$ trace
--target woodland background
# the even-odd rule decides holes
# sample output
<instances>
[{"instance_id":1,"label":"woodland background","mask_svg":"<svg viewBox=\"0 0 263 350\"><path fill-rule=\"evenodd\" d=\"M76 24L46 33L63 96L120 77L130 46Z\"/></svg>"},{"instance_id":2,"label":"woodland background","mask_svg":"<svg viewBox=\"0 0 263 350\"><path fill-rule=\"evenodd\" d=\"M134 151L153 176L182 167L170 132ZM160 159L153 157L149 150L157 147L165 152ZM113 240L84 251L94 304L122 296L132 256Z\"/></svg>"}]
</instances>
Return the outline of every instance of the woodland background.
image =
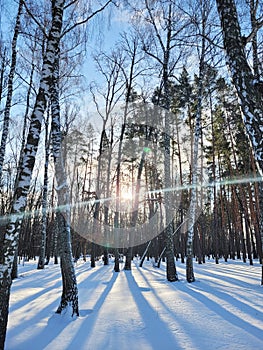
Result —
<instances>
[{"instance_id":1,"label":"woodland background","mask_svg":"<svg viewBox=\"0 0 263 350\"><path fill-rule=\"evenodd\" d=\"M1 213L0 249L1 269L1 340L5 336L11 280L17 276L17 264L20 259L37 259L37 268L42 270L52 257L61 264L63 284L62 300L57 310L58 314L69 304L78 315L77 287L73 262L90 255L92 268L96 265L96 261L103 253L104 263L108 265L108 254L115 255L114 271L119 272L119 260L125 255L125 269L131 269L131 260L136 254L143 259L153 257L157 266L166 258L168 282L178 280L175 260L186 261L187 282L194 282L193 257L202 265L208 257L219 263L219 258L248 260L252 266L255 258L262 262L262 188L263 152L262 135L262 50L263 2L258 0L222 1L189 0L182 3L174 0L160 1L106 2L72 1L21 1L0 2L0 89L1 141L0 151ZM133 228L145 223L158 214L156 232L141 244L130 243L131 237L108 244L111 230ZM78 224L85 217L85 230L80 232ZM168 210L173 211L173 220L168 220ZM98 234L104 237L102 242L97 238ZM173 201L178 194L181 201Z\"/></svg>"}]
</instances>

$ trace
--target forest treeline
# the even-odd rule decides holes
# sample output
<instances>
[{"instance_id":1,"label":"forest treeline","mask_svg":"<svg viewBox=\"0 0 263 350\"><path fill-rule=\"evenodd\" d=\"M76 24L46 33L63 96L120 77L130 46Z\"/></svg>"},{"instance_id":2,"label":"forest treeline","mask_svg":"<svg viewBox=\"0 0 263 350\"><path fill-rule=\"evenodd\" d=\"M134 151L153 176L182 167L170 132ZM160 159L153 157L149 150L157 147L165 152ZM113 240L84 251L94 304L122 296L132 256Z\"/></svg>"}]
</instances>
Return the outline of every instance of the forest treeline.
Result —
<instances>
[{"instance_id":1,"label":"forest treeline","mask_svg":"<svg viewBox=\"0 0 263 350\"><path fill-rule=\"evenodd\" d=\"M206 259L242 259L252 264L255 258L262 262L263 212L263 189L262 185L263 163L263 103L262 50L263 4L262 0L218 0L214 1L190 0L183 3L175 0L153 1L90 1L73 0L33 1L19 0L0 5L0 106L1 128L0 163L0 340L0 348L4 348L11 281L17 277L17 265L21 259L36 259L36 268L43 269L53 257L56 264L60 261L63 286L61 300L56 313L71 305L72 314L78 315L78 293L73 261L90 256L91 267L95 267L97 258L104 255L104 264L108 264L108 253L115 256L114 271L119 272L119 257L125 254L125 269L131 269L132 256L153 258L157 266L165 260L168 281L177 281L176 259L186 263L186 280L194 283L193 259L205 264ZM114 38L110 33L115 27L121 28Z\"/></svg>"},{"instance_id":2,"label":"forest treeline","mask_svg":"<svg viewBox=\"0 0 263 350\"><path fill-rule=\"evenodd\" d=\"M217 71L210 69L207 88L204 92L204 111L202 115L202 136L200 140L200 152L198 172L199 179L203 179L203 187L198 189L200 212L195 224L194 237L194 256L200 263L205 262L205 257L214 258L217 263L220 257L247 260L253 265L253 259L261 259L262 247L259 226L259 176L251 147L243 125L237 99L232 88L220 77L216 78ZM95 137L95 132L91 124L77 128L72 128L65 137L67 155L69 186L71 194L72 216L76 221L79 215L84 215L87 220L83 231L78 232L77 224L73 223L72 230L72 252L75 259L95 254L94 259L104 253L104 245L98 245L92 250L91 241L97 241L92 226L96 208L101 226L98 230L104 230L104 226L113 227L115 210L111 200L103 201L111 196L116 198L116 150L119 144L121 128L125 125L116 122L113 129L108 127L99 136L102 140L99 150ZM141 197L136 224L139 225L148 220L164 202L164 181L161 154L163 135L158 128L144 124L140 114L155 113L156 94L152 96L153 102L141 105L140 96L132 97L136 100L129 104L132 113L125 126L122 156L120 186L121 190L120 199L123 212L120 219L122 227L130 227L136 193L136 180L142 164L142 172L139 192ZM191 162L193 145L193 129L195 104L195 82L191 84L191 77L184 68L177 83L172 88L172 113L173 119L171 131L171 177L172 191L181 197L174 204L173 236L175 256L183 260L186 255L187 232L182 224L188 214L192 188L191 184L192 174ZM43 187L39 185L44 174L39 173L31 187L26 210L29 214L23 218L18 249L18 257L29 259L40 257L43 231ZM50 170L49 185L47 196L46 239L46 259L59 256L58 243L59 230L57 225L56 214L57 199L54 179ZM149 256L157 259L165 246L165 238L161 228L156 226L152 242L147 252ZM147 149L147 161L141 162L144 147L140 146L140 142L147 140L152 148ZM148 243L133 247L133 253L142 255ZM119 243L120 252L126 254L127 245ZM96 191L96 182L100 176L100 189ZM188 92L186 107L182 97ZM97 173L99 156L101 165L100 174ZM108 253L114 253L114 249L109 246ZM99 208L94 204L97 199L99 203ZM112 164L108 164L110 157Z\"/></svg>"}]
</instances>

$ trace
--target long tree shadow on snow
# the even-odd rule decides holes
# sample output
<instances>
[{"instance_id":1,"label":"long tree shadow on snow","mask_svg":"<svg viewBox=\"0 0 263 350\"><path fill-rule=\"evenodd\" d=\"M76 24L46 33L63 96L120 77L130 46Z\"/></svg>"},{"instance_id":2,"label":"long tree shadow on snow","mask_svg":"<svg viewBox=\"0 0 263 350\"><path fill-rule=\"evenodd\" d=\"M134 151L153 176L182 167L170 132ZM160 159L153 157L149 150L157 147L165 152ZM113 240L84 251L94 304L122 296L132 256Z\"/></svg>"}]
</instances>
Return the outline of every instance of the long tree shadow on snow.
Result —
<instances>
[{"instance_id":1,"label":"long tree shadow on snow","mask_svg":"<svg viewBox=\"0 0 263 350\"><path fill-rule=\"evenodd\" d=\"M149 290L151 290L155 299L161 307L161 309L165 311L166 315L169 315L170 319L175 319L176 323L180 325L178 330L173 332L174 336L176 337L179 331L178 337L184 342L186 340L182 340L182 335L181 332L183 332L184 336L183 338L187 339L191 345L184 345L188 347L181 347L177 346L176 349L197 349L202 349L204 344L200 344L200 340L199 337L195 338L194 335L196 332L196 325L193 323L191 317L187 323L185 319L181 319L181 315L182 311L180 305L171 307L167 302L167 301L160 297L159 293L156 290L149 277L152 275L157 276L153 279L165 287L168 287L170 290L170 294L174 296L174 302L177 298L177 292L181 290L184 285L180 283L180 281L173 283L167 281L165 274L165 270L153 268L141 267L136 266L144 285L147 285Z\"/></svg>"},{"instance_id":2,"label":"long tree shadow on snow","mask_svg":"<svg viewBox=\"0 0 263 350\"><path fill-rule=\"evenodd\" d=\"M232 312L215 301L211 299L215 295L225 301L239 309L248 314L257 312L252 308L248 305L234 298L229 294L215 289L214 293L210 293L211 298L206 295L204 295L205 289L195 284L196 285L187 286L184 291L186 293L205 305L208 308L225 320L231 324L239 328L248 333L251 333L261 341L263 340L262 335L262 329L259 328L253 325L249 322L239 317ZM181 288L181 292L184 290Z\"/></svg>"},{"instance_id":3,"label":"long tree shadow on snow","mask_svg":"<svg viewBox=\"0 0 263 350\"><path fill-rule=\"evenodd\" d=\"M153 309L144 296L143 293L151 290L148 288L142 288L138 285L130 271L124 271L128 282L129 288L137 305L139 311L142 319L146 327L147 338L151 343L151 348L154 350L166 349L167 350L178 350L182 349L176 340L172 333L164 322L160 318L155 310Z\"/></svg>"},{"instance_id":4,"label":"long tree shadow on snow","mask_svg":"<svg viewBox=\"0 0 263 350\"><path fill-rule=\"evenodd\" d=\"M118 276L119 275L112 270L112 276L108 282L102 282L101 279L99 283L101 283L107 286L105 288L99 297L92 310L80 310L80 317L82 316L86 317L89 313L91 315L87 318L87 322L83 322L71 342L66 349L84 349L84 345L86 341L92 333L98 319L98 312L103 305L113 286ZM104 267L101 271L101 275L105 275ZM82 337L84 333L85 337Z\"/></svg>"},{"instance_id":5,"label":"long tree shadow on snow","mask_svg":"<svg viewBox=\"0 0 263 350\"><path fill-rule=\"evenodd\" d=\"M217 275L215 279L207 285L207 280L205 276L211 277L211 273L208 271L199 271L204 277L202 282L202 277L193 284L189 284L185 281L174 284L168 284L164 280L164 275L161 270L149 269L147 267L142 269L151 275L159 276L158 281L168 285L172 288L171 293L174 291L176 296L177 291L186 295L185 300L190 297L197 302L192 303L198 310L198 302L204 305L204 307L210 309L212 313L217 314L221 319L247 333L252 334L261 341L263 341L262 334L262 330L245 319L235 314L215 300L213 300L215 296L228 304L233 306L234 309L239 309L243 314L252 315L259 320L262 319L262 313L252 306L247 303L245 299L236 298L235 295L238 295L238 291L233 290L229 294L227 290L222 290L223 287L217 279L221 277ZM141 268L136 268L144 282L152 291L154 295L165 310L171 314L169 315L176 317L177 321L180 322L180 312L175 315L174 312L176 310L171 310L155 291L154 287L146 275L142 272ZM191 318L189 318L189 322L182 321L181 323L187 334L191 335L195 334L195 325L191 323ZM236 281L228 276L223 278L228 280L234 286ZM192 336L192 341L197 341L197 346L200 346L199 341L200 339L194 339ZM204 337L207 333L205 330Z\"/></svg>"},{"instance_id":6,"label":"long tree shadow on snow","mask_svg":"<svg viewBox=\"0 0 263 350\"><path fill-rule=\"evenodd\" d=\"M27 325L35 324L47 316L47 312L51 314L51 315L45 328L42 328L41 331L36 333L34 337L31 337L27 340L20 343L19 350L41 350L47 347L65 330L67 326L70 326L71 322L77 321L79 319L71 319L70 315L56 314L53 312L59 304L60 297L60 293L59 293L56 300L49 304L50 313L45 308L35 315L35 322L31 318L27 321L22 322L18 327L16 327L9 331L10 338L14 337L26 331ZM110 280L94 306L94 310L99 309L103 304L115 281L118 275L113 273ZM85 317L91 314L92 316L92 321L89 320L88 328L84 322L85 328L84 333L87 338L96 320L92 310L82 310L80 304L80 318ZM98 270L94 269L85 279L86 283L96 275L98 275ZM51 286L37 293L37 296L41 296L55 288ZM73 338L74 343L66 349L76 349L76 338ZM76 274L78 278L85 272L84 270ZM36 302L35 294L29 298ZM61 281L57 281L56 286L59 284L61 285ZM83 281L78 284L79 286L83 283ZM81 328L77 331L81 333ZM92 282L92 286L94 287L94 282ZM105 273L101 272L102 276ZM80 345L77 349L82 347ZM23 303L25 306L24 300Z\"/></svg>"}]
</instances>

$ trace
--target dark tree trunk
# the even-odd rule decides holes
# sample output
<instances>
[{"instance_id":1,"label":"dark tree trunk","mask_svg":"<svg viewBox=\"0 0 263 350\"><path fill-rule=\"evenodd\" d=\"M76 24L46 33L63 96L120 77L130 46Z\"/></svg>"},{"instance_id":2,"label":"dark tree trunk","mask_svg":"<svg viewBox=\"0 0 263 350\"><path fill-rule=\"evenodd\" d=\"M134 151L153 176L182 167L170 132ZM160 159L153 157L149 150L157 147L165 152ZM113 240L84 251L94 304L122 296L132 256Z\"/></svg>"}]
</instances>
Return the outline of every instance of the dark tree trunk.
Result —
<instances>
[{"instance_id":1,"label":"dark tree trunk","mask_svg":"<svg viewBox=\"0 0 263 350\"><path fill-rule=\"evenodd\" d=\"M130 247L127 249L125 262L124 269L125 270L131 270L132 254L132 249L133 251L132 247Z\"/></svg>"},{"instance_id":2,"label":"dark tree trunk","mask_svg":"<svg viewBox=\"0 0 263 350\"><path fill-rule=\"evenodd\" d=\"M13 91L13 82L15 73L17 57L17 43L20 27L20 17L22 12L23 4L23 0L20 0L19 3L18 12L16 17L16 21L14 33L12 43L12 50L11 65L8 79L7 90L6 105L4 111L4 118L3 125L1 142L0 149L0 184L1 186L2 178L3 166L6 148L8 134L9 130L10 114L12 101Z\"/></svg>"},{"instance_id":3,"label":"dark tree trunk","mask_svg":"<svg viewBox=\"0 0 263 350\"><path fill-rule=\"evenodd\" d=\"M116 247L114 254L115 254L114 269L115 272L119 272L120 271L119 262L119 252L117 248Z\"/></svg>"},{"instance_id":4,"label":"dark tree trunk","mask_svg":"<svg viewBox=\"0 0 263 350\"><path fill-rule=\"evenodd\" d=\"M95 268L96 267L95 258L95 246L94 242L91 242L91 251L90 266L91 268Z\"/></svg>"}]
</instances>

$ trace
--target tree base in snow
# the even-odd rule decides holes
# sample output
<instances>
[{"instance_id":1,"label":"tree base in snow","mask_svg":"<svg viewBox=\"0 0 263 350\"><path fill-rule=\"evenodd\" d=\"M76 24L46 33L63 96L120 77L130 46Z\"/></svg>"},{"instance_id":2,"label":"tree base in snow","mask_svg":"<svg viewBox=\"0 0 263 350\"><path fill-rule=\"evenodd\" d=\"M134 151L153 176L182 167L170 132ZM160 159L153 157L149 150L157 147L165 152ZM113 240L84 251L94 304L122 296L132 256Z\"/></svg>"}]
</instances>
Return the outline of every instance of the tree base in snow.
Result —
<instances>
[{"instance_id":1,"label":"tree base in snow","mask_svg":"<svg viewBox=\"0 0 263 350\"><path fill-rule=\"evenodd\" d=\"M71 318L72 317L75 315L78 317L79 316L78 301L74 300L76 301L71 302L61 301L61 302L57 310L56 311L57 314L62 314L62 312L67 312L67 309L72 308Z\"/></svg>"},{"instance_id":2,"label":"tree base in snow","mask_svg":"<svg viewBox=\"0 0 263 350\"><path fill-rule=\"evenodd\" d=\"M193 276L187 276L187 282L190 283L195 282L195 277Z\"/></svg>"},{"instance_id":3,"label":"tree base in snow","mask_svg":"<svg viewBox=\"0 0 263 350\"><path fill-rule=\"evenodd\" d=\"M186 279L188 283L191 283L195 281L194 273L193 268L193 260L191 256L189 256L188 258L187 256L186 265Z\"/></svg>"},{"instance_id":4,"label":"tree base in snow","mask_svg":"<svg viewBox=\"0 0 263 350\"><path fill-rule=\"evenodd\" d=\"M174 282L178 281L178 276L176 270L175 264L174 261L169 261L169 259L167 259L166 274L167 280L170 282Z\"/></svg>"}]
</instances>

